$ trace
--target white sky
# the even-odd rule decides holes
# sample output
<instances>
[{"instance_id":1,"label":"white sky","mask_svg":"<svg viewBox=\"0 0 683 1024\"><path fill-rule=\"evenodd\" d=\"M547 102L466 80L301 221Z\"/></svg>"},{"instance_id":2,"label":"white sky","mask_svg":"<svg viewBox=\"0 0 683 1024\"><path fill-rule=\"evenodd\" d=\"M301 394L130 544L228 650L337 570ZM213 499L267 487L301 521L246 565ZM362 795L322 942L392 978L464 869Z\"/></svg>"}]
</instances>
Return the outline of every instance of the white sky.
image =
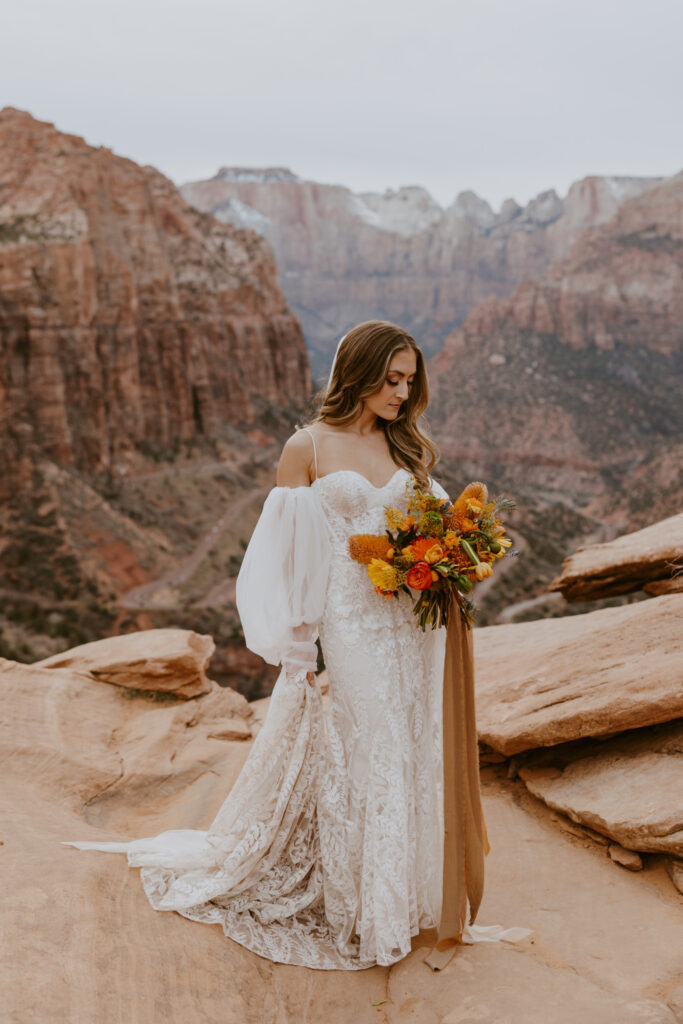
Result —
<instances>
[{"instance_id":1,"label":"white sky","mask_svg":"<svg viewBox=\"0 0 683 1024\"><path fill-rule=\"evenodd\" d=\"M358 192L421 183L444 206L463 190L471 188L497 208L508 195L522 203L551 186L564 196L570 183L588 174L669 175L683 169L683 3L679 0L424 0L288 0L118 0L106 4L82 0L22 0L6 10L0 33L0 106L12 105L138 162L153 164L177 183L212 176L221 165L286 166L303 178L346 185Z\"/></svg>"}]
</instances>

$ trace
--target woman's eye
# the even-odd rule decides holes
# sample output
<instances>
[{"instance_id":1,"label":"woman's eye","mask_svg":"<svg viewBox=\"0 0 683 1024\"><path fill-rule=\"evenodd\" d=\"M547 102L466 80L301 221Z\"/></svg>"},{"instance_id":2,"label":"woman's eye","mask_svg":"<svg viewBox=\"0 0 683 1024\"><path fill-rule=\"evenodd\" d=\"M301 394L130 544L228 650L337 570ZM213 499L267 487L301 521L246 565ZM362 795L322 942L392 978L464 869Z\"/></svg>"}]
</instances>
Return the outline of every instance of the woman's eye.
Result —
<instances>
[{"instance_id":1,"label":"woman's eye","mask_svg":"<svg viewBox=\"0 0 683 1024\"><path fill-rule=\"evenodd\" d=\"M391 385L395 386L400 382L397 380L388 380L388 381ZM409 381L407 382L410 388L415 382L413 381Z\"/></svg>"}]
</instances>

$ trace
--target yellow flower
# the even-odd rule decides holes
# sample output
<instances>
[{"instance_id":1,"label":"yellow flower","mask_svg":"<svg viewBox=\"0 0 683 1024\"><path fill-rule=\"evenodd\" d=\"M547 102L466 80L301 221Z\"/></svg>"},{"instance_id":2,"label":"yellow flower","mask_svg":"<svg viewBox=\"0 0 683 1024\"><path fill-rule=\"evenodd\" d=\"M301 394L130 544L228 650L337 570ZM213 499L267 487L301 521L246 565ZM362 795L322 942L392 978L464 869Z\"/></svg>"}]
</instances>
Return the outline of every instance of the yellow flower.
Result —
<instances>
[{"instance_id":1,"label":"yellow flower","mask_svg":"<svg viewBox=\"0 0 683 1024\"><path fill-rule=\"evenodd\" d=\"M373 558L368 567L368 574L373 584L383 590L397 590L400 585L399 579L399 575L396 569L381 559Z\"/></svg>"},{"instance_id":2,"label":"yellow flower","mask_svg":"<svg viewBox=\"0 0 683 1024\"><path fill-rule=\"evenodd\" d=\"M480 562L475 566L475 570L478 580L482 580L493 575L493 570L490 564L484 562Z\"/></svg>"},{"instance_id":3,"label":"yellow flower","mask_svg":"<svg viewBox=\"0 0 683 1024\"><path fill-rule=\"evenodd\" d=\"M436 543L428 549L424 556L424 560L429 564L433 564L439 561L444 556L444 551L439 543Z\"/></svg>"},{"instance_id":4,"label":"yellow flower","mask_svg":"<svg viewBox=\"0 0 683 1024\"><path fill-rule=\"evenodd\" d=\"M473 512L475 518L478 518L481 514L483 507L481 502L473 498L468 498L466 503L467 505L467 509Z\"/></svg>"},{"instance_id":5,"label":"yellow flower","mask_svg":"<svg viewBox=\"0 0 683 1024\"><path fill-rule=\"evenodd\" d=\"M401 553L404 559L405 559L412 564L417 560L411 546L409 545L401 549Z\"/></svg>"},{"instance_id":6,"label":"yellow flower","mask_svg":"<svg viewBox=\"0 0 683 1024\"><path fill-rule=\"evenodd\" d=\"M398 530L403 527L404 513L394 507L386 506L385 509L385 516L388 528L392 530Z\"/></svg>"},{"instance_id":7,"label":"yellow flower","mask_svg":"<svg viewBox=\"0 0 683 1024\"><path fill-rule=\"evenodd\" d=\"M457 534L449 530L445 535L442 542L445 547L449 549L453 549L457 548L460 544L460 539Z\"/></svg>"}]
</instances>

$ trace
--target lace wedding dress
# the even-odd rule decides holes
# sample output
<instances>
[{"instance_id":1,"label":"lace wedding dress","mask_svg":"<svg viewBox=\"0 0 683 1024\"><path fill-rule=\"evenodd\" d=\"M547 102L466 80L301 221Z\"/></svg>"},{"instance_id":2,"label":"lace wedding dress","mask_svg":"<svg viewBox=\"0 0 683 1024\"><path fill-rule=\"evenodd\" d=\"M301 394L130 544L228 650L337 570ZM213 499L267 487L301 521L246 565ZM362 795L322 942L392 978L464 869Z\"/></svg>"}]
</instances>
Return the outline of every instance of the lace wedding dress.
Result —
<instances>
[{"instance_id":1,"label":"lace wedding dress","mask_svg":"<svg viewBox=\"0 0 683 1024\"><path fill-rule=\"evenodd\" d=\"M139 867L144 891L155 910L172 910L192 920L220 924L227 936L270 960L322 969L357 969L392 964L411 951L411 938L421 930L438 927L441 907L444 833L441 691L446 630L418 630L409 598L387 599L374 592L365 567L349 559L347 541L353 533L384 533L384 505L405 506L411 474L401 468L380 488L355 471L340 470L319 478L315 479L311 487L274 487L267 497L244 558L237 585L237 601L247 645L270 663L284 665L273 690L269 711L236 782L208 830L169 830L155 837L123 842L71 842L76 848L126 852L130 866ZM530 934L527 928L466 925L461 942L515 940ZM330 710L325 714L318 682L308 684L305 670L315 664L315 638L319 635L329 677ZM448 496L435 482L432 493Z\"/></svg>"}]
</instances>

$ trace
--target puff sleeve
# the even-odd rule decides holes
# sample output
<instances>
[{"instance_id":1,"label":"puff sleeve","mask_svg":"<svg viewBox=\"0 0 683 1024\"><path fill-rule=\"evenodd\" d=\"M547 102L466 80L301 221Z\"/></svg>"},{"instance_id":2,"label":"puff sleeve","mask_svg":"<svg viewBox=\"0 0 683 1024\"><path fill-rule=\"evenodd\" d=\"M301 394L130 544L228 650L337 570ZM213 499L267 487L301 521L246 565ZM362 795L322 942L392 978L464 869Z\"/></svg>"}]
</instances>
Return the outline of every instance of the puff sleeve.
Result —
<instances>
[{"instance_id":1,"label":"puff sleeve","mask_svg":"<svg viewBox=\"0 0 683 1024\"><path fill-rule=\"evenodd\" d=\"M273 666L281 664L287 672L314 671L317 664L317 649L314 641L318 634L317 627L324 609L331 556L331 541L327 520L315 489L307 486L289 487L275 486L268 494L246 550L236 582L236 603L247 647Z\"/></svg>"},{"instance_id":2,"label":"puff sleeve","mask_svg":"<svg viewBox=\"0 0 683 1024\"><path fill-rule=\"evenodd\" d=\"M430 476L432 494L436 497L443 499L449 499L449 496L442 486L432 477Z\"/></svg>"}]
</instances>

